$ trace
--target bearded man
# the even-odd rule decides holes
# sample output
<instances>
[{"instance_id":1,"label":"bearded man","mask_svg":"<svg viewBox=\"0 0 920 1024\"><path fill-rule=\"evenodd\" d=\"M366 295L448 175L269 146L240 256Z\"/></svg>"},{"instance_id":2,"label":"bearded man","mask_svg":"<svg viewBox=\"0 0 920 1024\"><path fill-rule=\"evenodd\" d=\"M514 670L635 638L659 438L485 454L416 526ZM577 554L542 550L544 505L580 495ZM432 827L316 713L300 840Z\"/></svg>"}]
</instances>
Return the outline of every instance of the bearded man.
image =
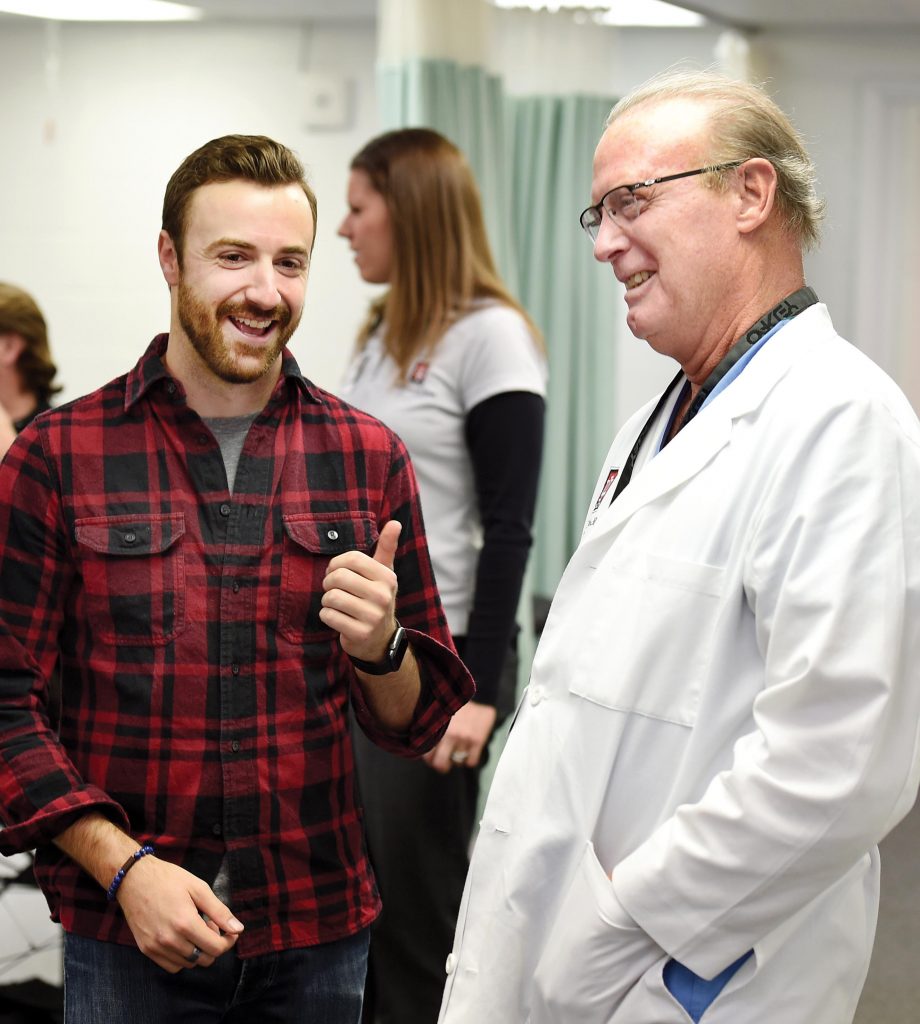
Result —
<instances>
[{"instance_id":1,"label":"bearded man","mask_svg":"<svg viewBox=\"0 0 920 1024\"><path fill-rule=\"evenodd\" d=\"M5 457L0 474L0 739L0 852L37 848L36 873L53 913L65 928L66 1021L285 1021L311 1019L356 1024L360 1017L369 927L381 906L366 853L354 782L348 707L371 739L387 750L415 757L433 746L474 687L453 649L428 558L414 478L404 447L385 427L309 383L285 346L300 321L313 245L317 202L292 151L262 136L229 136L211 141L184 160L167 185L158 252L171 300L170 332L156 337L131 372L24 428ZM60 733L49 724L47 680L60 651L62 699Z\"/></svg>"}]
</instances>

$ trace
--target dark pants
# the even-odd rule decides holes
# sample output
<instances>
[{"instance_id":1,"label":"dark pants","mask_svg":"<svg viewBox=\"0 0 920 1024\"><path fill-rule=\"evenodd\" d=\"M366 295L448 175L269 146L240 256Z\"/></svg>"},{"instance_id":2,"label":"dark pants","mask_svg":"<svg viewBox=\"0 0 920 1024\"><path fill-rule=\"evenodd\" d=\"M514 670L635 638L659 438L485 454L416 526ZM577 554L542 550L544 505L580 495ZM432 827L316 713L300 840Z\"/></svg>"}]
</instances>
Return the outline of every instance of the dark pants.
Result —
<instances>
[{"instance_id":1,"label":"dark pants","mask_svg":"<svg viewBox=\"0 0 920 1024\"><path fill-rule=\"evenodd\" d=\"M403 759L383 752L355 730L355 753L370 856L383 902L383 912L372 927L364 1016L365 1024L436 1024L446 977L444 964L450 951L468 865L468 849L475 818L478 793L478 769L456 768L446 775L438 774L423 762Z\"/></svg>"},{"instance_id":2,"label":"dark pants","mask_svg":"<svg viewBox=\"0 0 920 1024\"><path fill-rule=\"evenodd\" d=\"M197 968L169 974L135 948L67 934L64 943L65 1024L99 1024L122 1021L138 1024L341 1024L359 1024L367 961L368 929L355 935L335 942L240 960L231 949L208 968Z\"/></svg>"},{"instance_id":3,"label":"dark pants","mask_svg":"<svg viewBox=\"0 0 920 1024\"><path fill-rule=\"evenodd\" d=\"M383 902L383 912L372 928L363 1024L436 1024L446 979L445 962L451 948L469 862L469 849L476 822L479 791L479 768L456 767L443 776L423 762L391 756L369 742L359 728L354 729L355 758L370 856ZM518 658L513 646L506 657L498 702L499 724L514 707ZM462 658L465 637L453 638Z\"/></svg>"}]
</instances>

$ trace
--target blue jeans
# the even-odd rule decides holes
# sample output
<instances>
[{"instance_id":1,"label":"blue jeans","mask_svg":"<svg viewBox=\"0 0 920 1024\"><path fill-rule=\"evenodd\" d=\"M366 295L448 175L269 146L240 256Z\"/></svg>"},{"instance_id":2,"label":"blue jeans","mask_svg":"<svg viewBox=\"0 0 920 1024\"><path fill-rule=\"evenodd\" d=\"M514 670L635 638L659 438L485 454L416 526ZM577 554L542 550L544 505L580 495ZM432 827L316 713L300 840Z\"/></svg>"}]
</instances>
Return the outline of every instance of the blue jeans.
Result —
<instances>
[{"instance_id":1,"label":"blue jeans","mask_svg":"<svg viewBox=\"0 0 920 1024\"><path fill-rule=\"evenodd\" d=\"M135 948L69 934L64 937L65 1024L99 1024L111 1021L126 1021L132 1024L280 1024L359 1024L367 963L369 929L365 929L356 935L322 945L239 959L231 949L208 968L196 968L169 974Z\"/></svg>"}]
</instances>

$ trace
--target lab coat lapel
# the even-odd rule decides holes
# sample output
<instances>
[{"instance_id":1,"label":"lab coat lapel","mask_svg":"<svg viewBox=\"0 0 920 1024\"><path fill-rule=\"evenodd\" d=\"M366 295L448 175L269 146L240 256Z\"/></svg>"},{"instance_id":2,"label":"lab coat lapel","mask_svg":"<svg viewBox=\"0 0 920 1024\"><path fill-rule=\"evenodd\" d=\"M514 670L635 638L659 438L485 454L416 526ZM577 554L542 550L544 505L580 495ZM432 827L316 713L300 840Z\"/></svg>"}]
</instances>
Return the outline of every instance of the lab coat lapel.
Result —
<instances>
[{"instance_id":1,"label":"lab coat lapel","mask_svg":"<svg viewBox=\"0 0 920 1024\"><path fill-rule=\"evenodd\" d=\"M638 510L696 475L729 441L732 425L731 418L716 410L715 404L705 411L716 415L699 415L637 474L610 507L597 525L597 535L617 528Z\"/></svg>"},{"instance_id":2,"label":"lab coat lapel","mask_svg":"<svg viewBox=\"0 0 920 1024\"><path fill-rule=\"evenodd\" d=\"M581 546L589 554L594 545L609 546L612 532L617 530L640 509L693 478L729 443L735 421L755 411L790 367L796 352L807 341L801 336L803 314L770 340L748 369L708 406L638 473L613 503L607 507ZM640 424L624 449L628 452Z\"/></svg>"}]
</instances>

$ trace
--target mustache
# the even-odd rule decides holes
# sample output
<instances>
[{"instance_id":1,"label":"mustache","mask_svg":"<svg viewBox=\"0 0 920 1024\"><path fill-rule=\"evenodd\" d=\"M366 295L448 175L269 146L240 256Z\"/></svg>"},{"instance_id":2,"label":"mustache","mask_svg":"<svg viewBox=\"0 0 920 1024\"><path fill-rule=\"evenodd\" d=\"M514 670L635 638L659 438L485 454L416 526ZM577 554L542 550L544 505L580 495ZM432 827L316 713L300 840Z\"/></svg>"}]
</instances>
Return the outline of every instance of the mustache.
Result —
<instances>
[{"instance_id":1,"label":"mustache","mask_svg":"<svg viewBox=\"0 0 920 1024\"><path fill-rule=\"evenodd\" d=\"M244 304L227 301L218 306L216 313L217 318L228 316L249 319L270 319L277 322L283 327L291 321L291 310L286 304L279 305L269 310L243 303Z\"/></svg>"}]
</instances>

